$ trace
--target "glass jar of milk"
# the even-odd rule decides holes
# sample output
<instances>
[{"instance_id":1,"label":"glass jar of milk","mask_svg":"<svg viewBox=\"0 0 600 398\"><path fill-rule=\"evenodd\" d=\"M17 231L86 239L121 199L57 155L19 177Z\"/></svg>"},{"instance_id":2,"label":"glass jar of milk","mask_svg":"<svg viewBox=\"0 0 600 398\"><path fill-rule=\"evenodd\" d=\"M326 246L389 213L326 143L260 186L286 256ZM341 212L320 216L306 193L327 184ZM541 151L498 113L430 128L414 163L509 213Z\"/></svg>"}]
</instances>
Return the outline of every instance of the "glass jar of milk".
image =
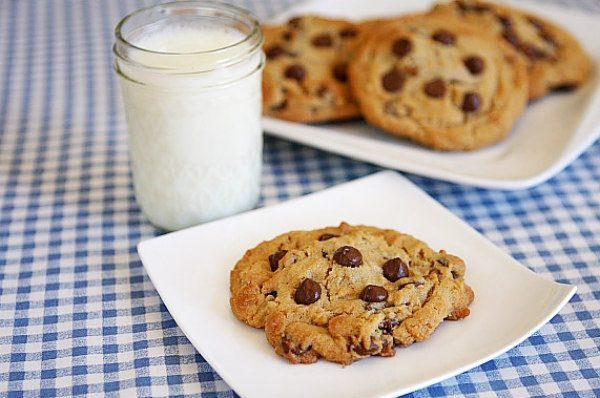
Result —
<instances>
[{"instance_id":1,"label":"glass jar of milk","mask_svg":"<svg viewBox=\"0 0 600 398\"><path fill-rule=\"evenodd\" d=\"M115 68L120 77L128 128L130 156L136 198L142 210L153 224L168 230L174 230L219 218L252 208L259 199L262 148L261 105L261 79L264 57L261 47L263 39L259 25L255 18L243 9L221 3L206 1L187 1L164 4L139 10L125 17L116 27Z\"/></svg>"}]
</instances>

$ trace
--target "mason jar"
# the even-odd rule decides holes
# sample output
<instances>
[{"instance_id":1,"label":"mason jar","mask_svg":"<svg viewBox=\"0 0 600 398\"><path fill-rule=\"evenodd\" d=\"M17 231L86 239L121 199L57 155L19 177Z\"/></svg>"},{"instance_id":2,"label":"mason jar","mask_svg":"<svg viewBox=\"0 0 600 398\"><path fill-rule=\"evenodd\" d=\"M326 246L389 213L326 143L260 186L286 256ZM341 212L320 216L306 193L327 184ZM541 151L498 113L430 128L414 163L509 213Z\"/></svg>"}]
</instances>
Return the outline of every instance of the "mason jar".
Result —
<instances>
[{"instance_id":1,"label":"mason jar","mask_svg":"<svg viewBox=\"0 0 600 398\"><path fill-rule=\"evenodd\" d=\"M216 219L252 208L259 199L262 157L261 94L261 76L265 58L262 49L263 36L256 18L241 8L212 1L185 1L158 5L136 11L121 20L115 30L115 69L120 79L128 130L130 161L136 198L143 212L153 224L167 230L175 230Z\"/></svg>"}]
</instances>

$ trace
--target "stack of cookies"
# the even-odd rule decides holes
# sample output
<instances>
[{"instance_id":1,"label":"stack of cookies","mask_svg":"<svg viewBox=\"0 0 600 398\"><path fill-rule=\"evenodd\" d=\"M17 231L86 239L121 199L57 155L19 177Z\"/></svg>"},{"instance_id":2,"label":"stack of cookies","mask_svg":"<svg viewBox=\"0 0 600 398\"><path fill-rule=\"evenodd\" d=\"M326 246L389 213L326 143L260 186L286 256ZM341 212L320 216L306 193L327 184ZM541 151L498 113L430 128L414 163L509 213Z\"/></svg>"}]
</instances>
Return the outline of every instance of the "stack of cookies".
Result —
<instances>
[{"instance_id":1,"label":"stack of cookies","mask_svg":"<svg viewBox=\"0 0 600 398\"><path fill-rule=\"evenodd\" d=\"M312 16L295 17L284 25L264 28L265 42L264 47L267 58L263 81L263 106L265 115L297 122L315 123L345 120L362 117L369 123L386 132L438 150L471 150L490 145L506 137L528 102L556 90L572 90L584 84L591 74L592 64L589 57L571 34L551 22L516 9L477 0L459 0L437 5L427 13L403 16L393 19L355 23Z\"/></svg>"}]
</instances>

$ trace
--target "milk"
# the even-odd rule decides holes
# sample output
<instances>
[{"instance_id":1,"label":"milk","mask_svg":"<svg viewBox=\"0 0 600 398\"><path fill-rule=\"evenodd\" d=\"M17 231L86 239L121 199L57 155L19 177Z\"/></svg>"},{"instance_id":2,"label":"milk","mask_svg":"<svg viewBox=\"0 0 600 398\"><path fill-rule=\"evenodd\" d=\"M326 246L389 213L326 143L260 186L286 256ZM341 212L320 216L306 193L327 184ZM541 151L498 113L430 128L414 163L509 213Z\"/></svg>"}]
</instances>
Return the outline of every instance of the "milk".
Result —
<instances>
[{"instance_id":1,"label":"milk","mask_svg":"<svg viewBox=\"0 0 600 398\"><path fill-rule=\"evenodd\" d=\"M174 230L209 221L251 208L257 203L259 197L262 147L261 106L261 71L263 60L262 51L243 41L247 35L233 28L202 20L201 23L170 23L152 24L134 31L126 39L134 48L122 59L118 57L116 66L121 76L122 90L128 126L130 155L136 198L142 210L153 224L168 230Z\"/></svg>"}]
</instances>

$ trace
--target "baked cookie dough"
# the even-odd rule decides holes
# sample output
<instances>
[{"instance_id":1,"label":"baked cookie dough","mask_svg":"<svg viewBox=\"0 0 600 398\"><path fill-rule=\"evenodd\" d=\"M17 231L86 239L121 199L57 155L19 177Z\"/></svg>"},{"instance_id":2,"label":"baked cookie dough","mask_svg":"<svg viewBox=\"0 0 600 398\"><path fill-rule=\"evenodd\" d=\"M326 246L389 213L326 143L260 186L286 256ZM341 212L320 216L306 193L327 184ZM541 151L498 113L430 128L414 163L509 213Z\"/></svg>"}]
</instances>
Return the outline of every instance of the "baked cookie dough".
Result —
<instances>
[{"instance_id":1,"label":"baked cookie dough","mask_svg":"<svg viewBox=\"0 0 600 398\"><path fill-rule=\"evenodd\" d=\"M361 26L347 21L330 19L314 16L304 16L291 19L284 25L263 27L265 40L264 49L267 59L263 75L263 111L266 115L297 122L325 122L349 119L359 117L359 111L351 95L348 83L348 64L364 32Z\"/></svg>"},{"instance_id":2,"label":"baked cookie dough","mask_svg":"<svg viewBox=\"0 0 600 398\"><path fill-rule=\"evenodd\" d=\"M480 29L471 27L452 17L437 17L433 15L414 15L400 18L384 24L364 41L350 65L350 79L352 91L366 121L388 133L406 138L425 146L441 150L472 150L493 144L507 135L527 103L528 89L526 65L519 55L506 43Z\"/></svg>"},{"instance_id":3,"label":"baked cookie dough","mask_svg":"<svg viewBox=\"0 0 600 398\"><path fill-rule=\"evenodd\" d=\"M231 272L231 308L238 319L254 327L264 328L269 342L277 353L293 363L312 363L321 358L346 365L369 356L393 356L397 345L405 346L427 339L444 319L458 320L469 315L468 307L474 297L473 290L464 282L465 264L461 259L443 251L435 252L426 244L409 235L390 230L364 226L351 226L343 222L340 226L310 231L296 231L283 234L248 251Z\"/></svg>"},{"instance_id":4,"label":"baked cookie dough","mask_svg":"<svg viewBox=\"0 0 600 398\"><path fill-rule=\"evenodd\" d=\"M496 35L500 39L514 47L527 63L529 80L529 99L536 99L553 90L572 90L582 85L590 76L592 69L592 61L580 44L568 31L545 19L510 7L476 0L461 0L437 5L433 10L433 14L457 17L469 23L477 25Z\"/></svg>"}]
</instances>

